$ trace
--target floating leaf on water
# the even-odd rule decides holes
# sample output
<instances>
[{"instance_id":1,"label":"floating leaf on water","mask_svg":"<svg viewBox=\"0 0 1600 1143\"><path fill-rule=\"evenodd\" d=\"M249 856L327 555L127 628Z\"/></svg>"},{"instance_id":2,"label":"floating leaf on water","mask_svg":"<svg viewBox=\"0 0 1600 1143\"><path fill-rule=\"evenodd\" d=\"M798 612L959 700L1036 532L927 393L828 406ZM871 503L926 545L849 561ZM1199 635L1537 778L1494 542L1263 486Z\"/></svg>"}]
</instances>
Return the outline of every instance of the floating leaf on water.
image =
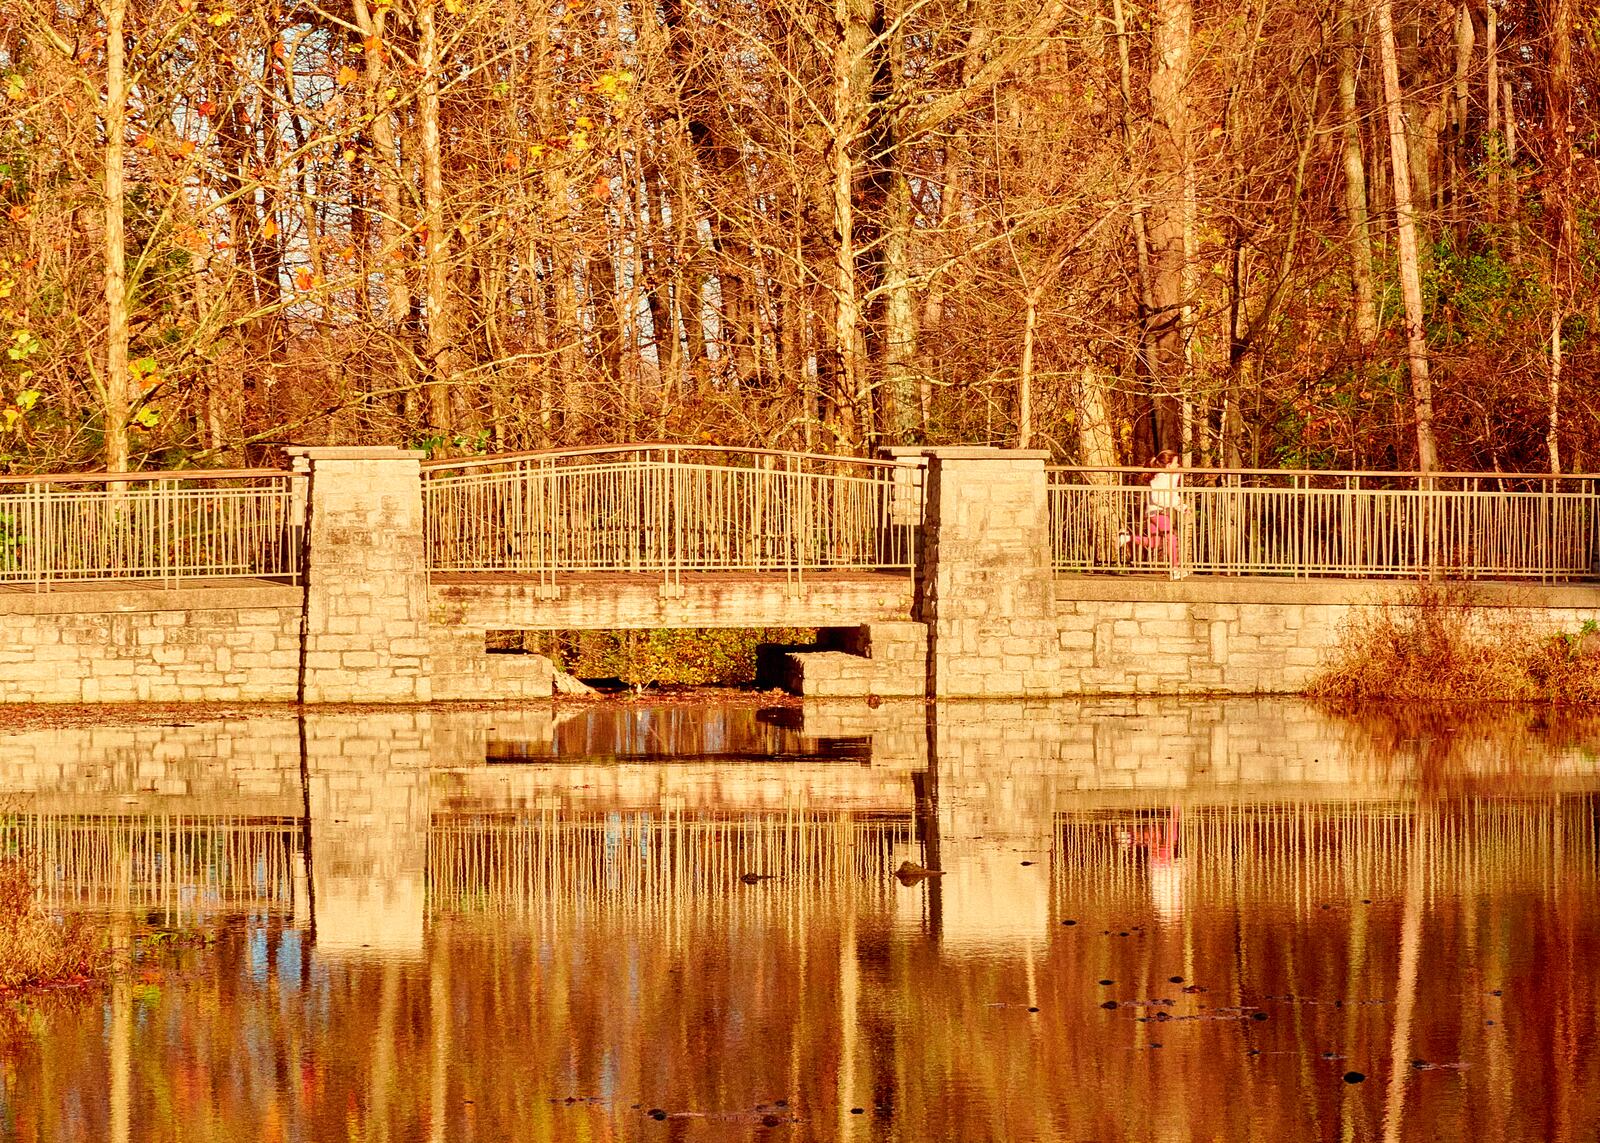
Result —
<instances>
[{"instance_id":1,"label":"floating leaf on water","mask_svg":"<svg viewBox=\"0 0 1600 1143\"><path fill-rule=\"evenodd\" d=\"M1343 1077L1345 1083L1354 1085L1363 1082L1366 1078L1365 1074L1354 1070L1345 1073Z\"/></svg>"}]
</instances>

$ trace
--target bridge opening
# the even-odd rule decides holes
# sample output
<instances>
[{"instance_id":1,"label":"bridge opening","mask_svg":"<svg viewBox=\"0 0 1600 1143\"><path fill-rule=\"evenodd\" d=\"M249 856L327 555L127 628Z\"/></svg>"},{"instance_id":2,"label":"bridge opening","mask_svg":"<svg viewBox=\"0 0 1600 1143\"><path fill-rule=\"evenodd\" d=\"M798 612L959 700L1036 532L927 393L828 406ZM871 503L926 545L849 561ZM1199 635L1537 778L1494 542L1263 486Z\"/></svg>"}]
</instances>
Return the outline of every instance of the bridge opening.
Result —
<instances>
[{"instance_id":1,"label":"bridge opening","mask_svg":"<svg viewBox=\"0 0 1600 1143\"><path fill-rule=\"evenodd\" d=\"M635 690L709 687L748 688L764 685L760 665L771 647L815 649L831 634L829 629L794 627L732 628L492 630L485 634L485 652L494 655L541 655L549 658L557 669L601 690Z\"/></svg>"}]
</instances>

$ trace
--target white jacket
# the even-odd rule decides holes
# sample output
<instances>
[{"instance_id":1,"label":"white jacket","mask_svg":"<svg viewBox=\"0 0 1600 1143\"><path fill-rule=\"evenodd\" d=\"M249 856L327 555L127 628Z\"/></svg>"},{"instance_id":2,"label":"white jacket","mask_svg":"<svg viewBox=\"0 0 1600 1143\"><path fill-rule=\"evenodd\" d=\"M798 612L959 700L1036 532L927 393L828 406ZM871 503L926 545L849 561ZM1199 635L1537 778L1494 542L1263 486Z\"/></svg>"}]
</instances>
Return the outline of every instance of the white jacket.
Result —
<instances>
[{"instance_id":1,"label":"white jacket","mask_svg":"<svg viewBox=\"0 0 1600 1143\"><path fill-rule=\"evenodd\" d=\"M1179 511L1183 508L1181 493L1182 472L1164 469L1153 476L1150 483L1150 496L1147 510L1149 514L1164 513L1170 514Z\"/></svg>"}]
</instances>

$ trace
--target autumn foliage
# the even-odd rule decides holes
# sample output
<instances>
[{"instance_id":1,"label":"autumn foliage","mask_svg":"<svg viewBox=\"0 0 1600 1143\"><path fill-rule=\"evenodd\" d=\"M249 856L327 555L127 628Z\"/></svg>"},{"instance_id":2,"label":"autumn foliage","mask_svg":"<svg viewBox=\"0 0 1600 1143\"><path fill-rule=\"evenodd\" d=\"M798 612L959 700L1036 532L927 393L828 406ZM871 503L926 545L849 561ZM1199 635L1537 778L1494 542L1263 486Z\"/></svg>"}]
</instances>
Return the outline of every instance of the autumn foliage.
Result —
<instances>
[{"instance_id":1,"label":"autumn foliage","mask_svg":"<svg viewBox=\"0 0 1600 1143\"><path fill-rule=\"evenodd\" d=\"M1410 468L1418 462L1417 352L1427 355L1440 465L1458 469L1593 469L1600 440L1599 36L1593 11L1567 0L1316 0L1308 5L1212 0L906 4L901 0L677 0L525 5L476 0L344 0L329 7L260 0L11 0L0 16L0 467L14 470L255 462L279 441L411 443L453 453L652 438L863 452L886 442L1026 443L1084 463L1140 462L1167 445L1202 463ZM1394 177L1405 171L1415 220L1422 339L1408 351ZM1392 39L1399 85L1388 95L1379 58Z\"/></svg>"}]
</instances>

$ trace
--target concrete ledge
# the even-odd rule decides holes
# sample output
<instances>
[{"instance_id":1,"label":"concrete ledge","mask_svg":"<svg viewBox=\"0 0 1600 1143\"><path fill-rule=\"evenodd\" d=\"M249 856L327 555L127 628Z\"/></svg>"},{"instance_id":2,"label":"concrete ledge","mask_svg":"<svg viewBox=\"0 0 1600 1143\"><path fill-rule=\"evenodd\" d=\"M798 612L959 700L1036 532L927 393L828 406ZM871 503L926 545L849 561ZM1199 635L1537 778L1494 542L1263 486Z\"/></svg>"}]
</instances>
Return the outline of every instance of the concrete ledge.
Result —
<instances>
[{"instance_id":1,"label":"concrete ledge","mask_svg":"<svg viewBox=\"0 0 1600 1143\"><path fill-rule=\"evenodd\" d=\"M428 591L432 621L484 630L520 630L795 627L842 627L877 621L909 619L914 591L908 576L882 575L848 578L836 575L809 577L800 585L772 577L685 577L681 595L663 597L660 577L623 577L562 578L559 599L544 598L537 582L443 582L436 576Z\"/></svg>"},{"instance_id":2,"label":"concrete ledge","mask_svg":"<svg viewBox=\"0 0 1600 1143\"><path fill-rule=\"evenodd\" d=\"M0 589L0 615L112 614L210 610L240 610L283 607L301 608L304 596L302 587L264 581L214 581L207 583L166 588L156 584L128 582L118 585L102 584L80 587L65 585L56 590L37 592L24 587Z\"/></svg>"},{"instance_id":3,"label":"concrete ledge","mask_svg":"<svg viewBox=\"0 0 1600 1143\"><path fill-rule=\"evenodd\" d=\"M1056 576L1054 593L1058 602L1144 602L1273 604L1288 605L1363 605L1411 602L1419 585L1416 580L1291 579L1287 578L1210 576L1199 573L1179 581L1147 576ZM1457 597L1479 606L1515 608L1600 607L1600 583L1541 584L1510 581L1450 581L1429 585L1444 588Z\"/></svg>"}]
</instances>

